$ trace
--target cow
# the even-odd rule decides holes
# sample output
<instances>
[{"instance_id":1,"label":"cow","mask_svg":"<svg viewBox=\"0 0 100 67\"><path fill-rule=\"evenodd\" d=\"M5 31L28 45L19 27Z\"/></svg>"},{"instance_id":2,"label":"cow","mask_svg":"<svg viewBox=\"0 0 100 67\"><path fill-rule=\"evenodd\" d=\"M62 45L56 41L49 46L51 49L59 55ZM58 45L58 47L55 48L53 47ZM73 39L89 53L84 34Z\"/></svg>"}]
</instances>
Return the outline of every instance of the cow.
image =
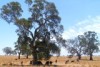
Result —
<instances>
[{"instance_id":1,"label":"cow","mask_svg":"<svg viewBox=\"0 0 100 67\"><path fill-rule=\"evenodd\" d=\"M35 62L31 61L30 60L30 64L37 65L43 65L41 61L33 61Z\"/></svg>"},{"instance_id":2,"label":"cow","mask_svg":"<svg viewBox=\"0 0 100 67\"><path fill-rule=\"evenodd\" d=\"M57 63L57 60L55 60L55 63Z\"/></svg>"},{"instance_id":3,"label":"cow","mask_svg":"<svg viewBox=\"0 0 100 67\"><path fill-rule=\"evenodd\" d=\"M52 65L53 62L51 61L46 61L45 65Z\"/></svg>"},{"instance_id":4,"label":"cow","mask_svg":"<svg viewBox=\"0 0 100 67\"><path fill-rule=\"evenodd\" d=\"M71 60L71 62L76 62L73 60Z\"/></svg>"},{"instance_id":5,"label":"cow","mask_svg":"<svg viewBox=\"0 0 100 67\"><path fill-rule=\"evenodd\" d=\"M70 61L68 60L66 60L65 63L66 64Z\"/></svg>"}]
</instances>

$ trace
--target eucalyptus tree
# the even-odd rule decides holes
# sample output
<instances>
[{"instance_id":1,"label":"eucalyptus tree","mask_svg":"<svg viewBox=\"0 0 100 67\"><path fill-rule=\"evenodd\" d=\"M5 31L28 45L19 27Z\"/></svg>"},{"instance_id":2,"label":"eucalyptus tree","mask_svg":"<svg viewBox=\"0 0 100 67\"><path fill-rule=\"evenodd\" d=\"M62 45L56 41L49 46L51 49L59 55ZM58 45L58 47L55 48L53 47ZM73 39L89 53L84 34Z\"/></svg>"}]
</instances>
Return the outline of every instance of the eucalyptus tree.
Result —
<instances>
[{"instance_id":1,"label":"eucalyptus tree","mask_svg":"<svg viewBox=\"0 0 100 67\"><path fill-rule=\"evenodd\" d=\"M15 50L18 54L18 59L20 59L20 55L23 54L21 55L26 55L26 58L28 58L28 55L31 55L31 51L28 43L25 39L26 39L28 38L22 39L24 38L19 35L18 39L15 43Z\"/></svg>"},{"instance_id":2,"label":"eucalyptus tree","mask_svg":"<svg viewBox=\"0 0 100 67\"><path fill-rule=\"evenodd\" d=\"M92 31L89 31L84 33L85 40L84 44L85 42L85 52L83 53L90 55L90 60L93 60L93 54L94 52L98 52L99 51L99 47L98 47L100 43L99 42L98 37L96 32Z\"/></svg>"},{"instance_id":3,"label":"eucalyptus tree","mask_svg":"<svg viewBox=\"0 0 100 67\"><path fill-rule=\"evenodd\" d=\"M36 57L37 50L38 50L36 46L37 46L36 41L44 41L48 43L46 43L48 48L49 48L49 44L52 39L56 40L55 41L54 44L60 45L64 46L65 44L64 45L65 40L63 40L62 35L61 35L63 31L63 27L60 22L61 20L60 16L59 18L59 13L57 9L56 8L55 4L51 2L47 2L46 0L25 0L25 3L28 4L30 17L28 18L26 18L22 17L23 9L22 11L21 4L18 2L12 2L5 4L7 5L2 6L1 11L1 17L6 21L9 23L13 23L19 28L16 31L18 35L22 35L20 36L27 41L29 45L32 52L32 55L35 62L37 59L37 55Z\"/></svg>"},{"instance_id":4,"label":"eucalyptus tree","mask_svg":"<svg viewBox=\"0 0 100 67\"><path fill-rule=\"evenodd\" d=\"M5 54L7 55L11 55L13 51L11 47L6 47L2 49Z\"/></svg>"},{"instance_id":5,"label":"eucalyptus tree","mask_svg":"<svg viewBox=\"0 0 100 67\"><path fill-rule=\"evenodd\" d=\"M29 45L27 44L23 44L21 45L22 49L22 55L25 55L26 57L27 60L28 58L28 56L31 55L31 51Z\"/></svg>"},{"instance_id":6,"label":"eucalyptus tree","mask_svg":"<svg viewBox=\"0 0 100 67\"><path fill-rule=\"evenodd\" d=\"M67 48L68 52L72 54L72 55L76 54L77 55L79 60L81 59L81 55L83 54L85 46L84 42L85 40L83 35L78 35L76 38L72 39L68 39L66 43L67 44Z\"/></svg>"},{"instance_id":7,"label":"eucalyptus tree","mask_svg":"<svg viewBox=\"0 0 100 67\"><path fill-rule=\"evenodd\" d=\"M21 51L21 37L20 35L15 43L15 50L18 54L18 59L20 59Z\"/></svg>"}]
</instances>

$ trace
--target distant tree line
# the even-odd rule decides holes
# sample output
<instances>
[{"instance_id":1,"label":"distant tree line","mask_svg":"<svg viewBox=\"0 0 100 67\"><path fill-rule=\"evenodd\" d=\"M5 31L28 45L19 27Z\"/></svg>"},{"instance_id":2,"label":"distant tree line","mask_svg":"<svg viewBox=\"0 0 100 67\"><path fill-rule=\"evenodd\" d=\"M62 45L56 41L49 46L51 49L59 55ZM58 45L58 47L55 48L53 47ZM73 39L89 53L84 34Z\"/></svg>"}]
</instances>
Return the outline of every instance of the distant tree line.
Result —
<instances>
[{"instance_id":1,"label":"distant tree line","mask_svg":"<svg viewBox=\"0 0 100 67\"><path fill-rule=\"evenodd\" d=\"M93 53L99 52L99 47L100 43L96 32L92 31L88 31L86 32L82 35L79 35L73 39L70 39L66 40L66 47L69 53L73 54L72 55L76 54L78 57L78 59L81 59L81 56L84 55L89 55L90 56L90 60L93 60Z\"/></svg>"},{"instance_id":2,"label":"distant tree line","mask_svg":"<svg viewBox=\"0 0 100 67\"><path fill-rule=\"evenodd\" d=\"M82 56L83 55L89 55L90 56L90 60L93 60L93 53L99 52L99 47L100 43L96 32L92 31L87 31L86 33L85 31L83 35L79 35L76 37L72 39L67 39L65 42L65 47L70 54L75 55L75 53L80 61ZM10 54L14 55L18 54L18 58L20 59L20 55L25 55L27 59L30 54L31 56L31 51L29 46L25 42L23 43L20 42L20 45L19 42L20 38L18 38L17 42L15 44L15 48L13 51L11 47L7 47L3 48L3 52L7 55L12 55ZM46 49L45 47L47 46L42 44L44 44L44 42L38 42L37 40L36 44L38 44L38 48L41 49L41 50L37 52L38 54L37 53L38 59L44 58L42 57L48 57L41 51L45 51L44 52L49 54L49 53ZM52 50L54 52L59 53L60 51L60 49L52 43L49 45L50 52Z\"/></svg>"}]
</instances>

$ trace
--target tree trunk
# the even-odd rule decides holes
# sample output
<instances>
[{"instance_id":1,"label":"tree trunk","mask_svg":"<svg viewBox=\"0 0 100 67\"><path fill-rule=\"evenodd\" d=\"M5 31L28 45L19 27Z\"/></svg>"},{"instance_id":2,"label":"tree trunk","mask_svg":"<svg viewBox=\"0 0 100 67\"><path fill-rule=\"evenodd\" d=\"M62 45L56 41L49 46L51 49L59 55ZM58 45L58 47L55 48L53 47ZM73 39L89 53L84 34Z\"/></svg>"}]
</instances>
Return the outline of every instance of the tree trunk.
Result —
<instances>
[{"instance_id":1,"label":"tree trunk","mask_svg":"<svg viewBox=\"0 0 100 67\"><path fill-rule=\"evenodd\" d=\"M27 52L26 59L28 59L28 54Z\"/></svg>"},{"instance_id":2,"label":"tree trunk","mask_svg":"<svg viewBox=\"0 0 100 67\"><path fill-rule=\"evenodd\" d=\"M79 53L77 53L78 59L81 60L81 54Z\"/></svg>"},{"instance_id":3,"label":"tree trunk","mask_svg":"<svg viewBox=\"0 0 100 67\"><path fill-rule=\"evenodd\" d=\"M37 56L36 51L34 48L32 51L32 56L33 58L32 63L34 66L34 62L38 61L37 60Z\"/></svg>"},{"instance_id":4,"label":"tree trunk","mask_svg":"<svg viewBox=\"0 0 100 67\"><path fill-rule=\"evenodd\" d=\"M91 56L93 56L91 52L90 55L90 60L93 60L93 57Z\"/></svg>"},{"instance_id":5,"label":"tree trunk","mask_svg":"<svg viewBox=\"0 0 100 67\"><path fill-rule=\"evenodd\" d=\"M81 59L81 55L79 53L78 58L80 61Z\"/></svg>"},{"instance_id":6,"label":"tree trunk","mask_svg":"<svg viewBox=\"0 0 100 67\"><path fill-rule=\"evenodd\" d=\"M38 29L39 28L37 28L34 33L34 37L33 34L30 30L30 33L32 37L33 40L31 42L30 47L32 51L32 65L34 65L34 62L38 61L37 60L36 51L36 47L34 46L35 44L36 33ZM33 46L33 44L34 44L34 45Z\"/></svg>"},{"instance_id":7,"label":"tree trunk","mask_svg":"<svg viewBox=\"0 0 100 67\"><path fill-rule=\"evenodd\" d=\"M20 59L20 51L18 54L18 59Z\"/></svg>"}]
</instances>

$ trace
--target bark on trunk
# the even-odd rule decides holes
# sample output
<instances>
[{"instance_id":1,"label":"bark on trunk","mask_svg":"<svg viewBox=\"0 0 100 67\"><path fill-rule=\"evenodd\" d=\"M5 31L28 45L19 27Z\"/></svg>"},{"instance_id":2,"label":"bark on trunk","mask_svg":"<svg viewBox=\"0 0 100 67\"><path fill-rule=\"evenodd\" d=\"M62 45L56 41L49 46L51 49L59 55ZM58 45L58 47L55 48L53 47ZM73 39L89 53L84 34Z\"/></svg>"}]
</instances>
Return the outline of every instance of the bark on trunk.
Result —
<instances>
[{"instance_id":1,"label":"bark on trunk","mask_svg":"<svg viewBox=\"0 0 100 67\"><path fill-rule=\"evenodd\" d=\"M20 51L18 54L18 59L20 59Z\"/></svg>"},{"instance_id":2,"label":"bark on trunk","mask_svg":"<svg viewBox=\"0 0 100 67\"><path fill-rule=\"evenodd\" d=\"M81 54L79 53L77 53L78 59L81 60Z\"/></svg>"},{"instance_id":3,"label":"bark on trunk","mask_svg":"<svg viewBox=\"0 0 100 67\"><path fill-rule=\"evenodd\" d=\"M78 55L78 59L81 60L81 55Z\"/></svg>"},{"instance_id":4,"label":"bark on trunk","mask_svg":"<svg viewBox=\"0 0 100 67\"><path fill-rule=\"evenodd\" d=\"M36 53L36 47L34 46L35 44L36 33L39 28L39 27L35 29L34 36L33 33L30 31L29 31L32 37L32 41L31 42L30 47L32 51L32 56L33 58L32 63L34 66L34 62L37 61L37 56L35 55ZM34 45L33 46L33 44L34 44Z\"/></svg>"},{"instance_id":5,"label":"bark on trunk","mask_svg":"<svg viewBox=\"0 0 100 67\"><path fill-rule=\"evenodd\" d=\"M33 59L32 62L33 60L32 64L34 65L34 62L38 61L37 60L37 56L35 48L32 50L32 55Z\"/></svg>"},{"instance_id":6,"label":"bark on trunk","mask_svg":"<svg viewBox=\"0 0 100 67\"><path fill-rule=\"evenodd\" d=\"M26 59L28 59L28 54L27 52Z\"/></svg>"},{"instance_id":7,"label":"bark on trunk","mask_svg":"<svg viewBox=\"0 0 100 67\"><path fill-rule=\"evenodd\" d=\"M93 56L91 52L90 56L90 60L93 60L93 57L91 56Z\"/></svg>"}]
</instances>

